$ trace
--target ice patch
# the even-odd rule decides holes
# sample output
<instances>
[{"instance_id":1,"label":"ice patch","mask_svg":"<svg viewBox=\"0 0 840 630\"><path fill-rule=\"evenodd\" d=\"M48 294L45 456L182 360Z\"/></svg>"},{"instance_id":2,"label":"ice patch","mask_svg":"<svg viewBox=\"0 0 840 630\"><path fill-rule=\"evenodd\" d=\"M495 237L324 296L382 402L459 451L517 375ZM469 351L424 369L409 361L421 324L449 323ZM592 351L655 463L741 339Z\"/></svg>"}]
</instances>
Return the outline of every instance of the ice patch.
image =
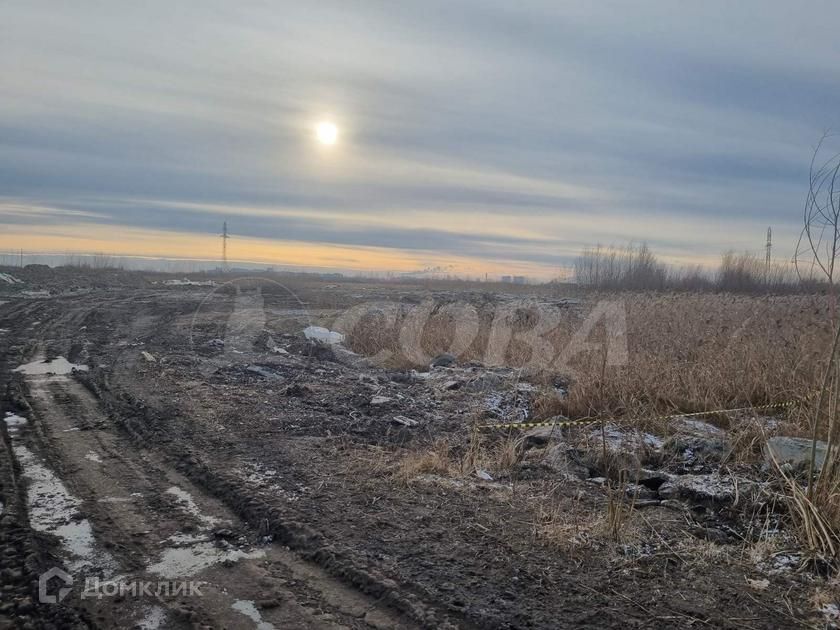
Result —
<instances>
[{"instance_id":1,"label":"ice patch","mask_svg":"<svg viewBox=\"0 0 840 630\"><path fill-rule=\"evenodd\" d=\"M251 619L255 623L258 630L273 630L276 628L273 624L263 621L261 615L254 602L250 600L237 600L232 606L233 609L241 613Z\"/></svg>"},{"instance_id":2,"label":"ice patch","mask_svg":"<svg viewBox=\"0 0 840 630\"><path fill-rule=\"evenodd\" d=\"M59 356L52 360L37 360L17 367L12 371L23 373L27 375L47 375L51 374L58 375L66 375L76 370L83 371L87 371L88 367L84 365L70 363L65 357Z\"/></svg>"},{"instance_id":3,"label":"ice patch","mask_svg":"<svg viewBox=\"0 0 840 630\"><path fill-rule=\"evenodd\" d=\"M194 516L201 521L204 526L211 527L223 521L215 517L203 514L193 499L190 493L176 486L173 486L166 490L166 493L175 496L178 502L183 509Z\"/></svg>"},{"instance_id":4,"label":"ice patch","mask_svg":"<svg viewBox=\"0 0 840 630\"><path fill-rule=\"evenodd\" d=\"M834 624L840 621L840 606L834 603L827 603L820 607L820 613L821 611L829 623Z\"/></svg>"},{"instance_id":5,"label":"ice patch","mask_svg":"<svg viewBox=\"0 0 840 630\"><path fill-rule=\"evenodd\" d=\"M77 571L85 567L100 566L112 573L116 566L114 559L106 552L96 549L95 540L90 522L86 519L77 519L82 502L70 494L59 478L43 465L37 456L24 446L14 445L13 450L23 470L23 477L28 481L27 496L30 523L33 529L55 535L71 560L67 567L71 571Z\"/></svg>"},{"instance_id":6,"label":"ice patch","mask_svg":"<svg viewBox=\"0 0 840 630\"><path fill-rule=\"evenodd\" d=\"M19 427L27 424L28 422L26 418L16 415L10 412L6 412L4 420L7 426L9 433L16 433L19 429Z\"/></svg>"},{"instance_id":7,"label":"ice patch","mask_svg":"<svg viewBox=\"0 0 840 630\"><path fill-rule=\"evenodd\" d=\"M149 566L146 571L167 579L187 578L221 562L233 562L243 559L251 559L262 558L266 553L262 550L256 550L249 552L236 549L228 550L221 549L208 542L200 542L188 547L171 548L164 550L159 561Z\"/></svg>"},{"instance_id":8,"label":"ice patch","mask_svg":"<svg viewBox=\"0 0 840 630\"><path fill-rule=\"evenodd\" d=\"M159 606L151 606L144 609L143 612L144 617L137 623L137 627L141 630L157 630L162 627L167 617L166 610Z\"/></svg>"}]
</instances>

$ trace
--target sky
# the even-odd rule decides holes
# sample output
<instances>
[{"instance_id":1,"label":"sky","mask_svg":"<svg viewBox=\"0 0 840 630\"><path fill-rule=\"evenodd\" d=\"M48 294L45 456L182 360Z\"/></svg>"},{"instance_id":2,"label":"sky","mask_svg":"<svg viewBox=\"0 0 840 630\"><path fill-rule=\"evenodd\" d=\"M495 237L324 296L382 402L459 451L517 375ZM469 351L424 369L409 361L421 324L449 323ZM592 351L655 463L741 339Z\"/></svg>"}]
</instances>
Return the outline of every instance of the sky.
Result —
<instances>
[{"instance_id":1,"label":"sky","mask_svg":"<svg viewBox=\"0 0 840 630\"><path fill-rule=\"evenodd\" d=\"M229 258L286 267L358 272L434 270L464 276L520 274L539 279L561 275L584 246L646 241L660 257L675 264L714 264L725 249L763 252L766 229L772 225L776 258L790 257L801 225L811 153L825 130L840 129L840 3L829 1L590 2L477 0L264 2L148 2L3 0L0 4L0 251L92 253L213 260L221 256L221 226L229 222ZM336 145L318 144L314 127L329 120L340 130Z\"/></svg>"}]
</instances>

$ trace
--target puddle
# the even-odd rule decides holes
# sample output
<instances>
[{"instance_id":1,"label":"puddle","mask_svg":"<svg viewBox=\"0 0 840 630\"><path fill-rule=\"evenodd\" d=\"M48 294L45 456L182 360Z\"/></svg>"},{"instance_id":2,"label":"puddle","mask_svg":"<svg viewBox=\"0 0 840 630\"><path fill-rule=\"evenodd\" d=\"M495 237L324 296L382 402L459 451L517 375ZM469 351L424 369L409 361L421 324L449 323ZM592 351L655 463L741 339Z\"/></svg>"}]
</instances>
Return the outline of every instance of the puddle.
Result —
<instances>
[{"instance_id":1,"label":"puddle","mask_svg":"<svg viewBox=\"0 0 840 630\"><path fill-rule=\"evenodd\" d=\"M273 630L276 628L273 624L263 621L261 614L252 600L237 600L231 607L238 612L248 617L255 623L258 630Z\"/></svg>"},{"instance_id":2,"label":"puddle","mask_svg":"<svg viewBox=\"0 0 840 630\"><path fill-rule=\"evenodd\" d=\"M193 499L190 493L176 486L173 486L166 490L166 493L175 496L178 502L183 509L198 519L207 527L211 527L224 521L215 517L203 514Z\"/></svg>"},{"instance_id":3,"label":"puddle","mask_svg":"<svg viewBox=\"0 0 840 630\"><path fill-rule=\"evenodd\" d=\"M236 549L221 549L208 542L197 542L191 546L165 549L159 561L147 567L147 572L169 579L188 578L216 564L224 562L235 562L242 559L251 559L262 558L266 553L262 550L256 550L248 552Z\"/></svg>"},{"instance_id":4,"label":"puddle","mask_svg":"<svg viewBox=\"0 0 840 630\"><path fill-rule=\"evenodd\" d=\"M41 463L40 459L26 447L21 445L14 445L13 450L23 470L23 476L28 482L27 497L30 525L37 531L45 532L57 536L70 559L68 569L73 572L86 567L101 566L107 572L113 572L116 564L111 555L97 549L91 525L87 519L79 519L80 500L70 494L60 479Z\"/></svg>"},{"instance_id":5,"label":"puddle","mask_svg":"<svg viewBox=\"0 0 840 630\"><path fill-rule=\"evenodd\" d=\"M23 373L27 375L46 375L50 374L59 375L65 375L70 373L74 370L87 371L88 367L84 365L70 363L66 358L60 356L50 361L46 360L37 360L17 367L12 371Z\"/></svg>"}]
</instances>

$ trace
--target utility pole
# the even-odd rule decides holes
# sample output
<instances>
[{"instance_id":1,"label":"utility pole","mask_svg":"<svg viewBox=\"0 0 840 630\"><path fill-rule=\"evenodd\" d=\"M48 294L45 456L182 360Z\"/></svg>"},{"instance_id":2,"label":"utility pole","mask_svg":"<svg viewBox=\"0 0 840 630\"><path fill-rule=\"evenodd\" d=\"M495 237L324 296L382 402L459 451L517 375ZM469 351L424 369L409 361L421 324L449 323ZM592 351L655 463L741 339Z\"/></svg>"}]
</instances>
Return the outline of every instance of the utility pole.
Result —
<instances>
[{"instance_id":1,"label":"utility pole","mask_svg":"<svg viewBox=\"0 0 840 630\"><path fill-rule=\"evenodd\" d=\"M771 259L772 241L772 231L771 227L767 227L766 244L765 272L765 284L769 284L770 280Z\"/></svg>"},{"instance_id":2,"label":"utility pole","mask_svg":"<svg viewBox=\"0 0 840 630\"><path fill-rule=\"evenodd\" d=\"M227 248L227 241L230 237L228 233L226 220L223 224L223 232L221 236L223 242L222 245L222 271L227 274L228 271Z\"/></svg>"},{"instance_id":3,"label":"utility pole","mask_svg":"<svg viewBox=\"0 0 840 630\"><path fill-rule=\"evenodd\" d=\"M21 247L19 254L19 257L20 267L23 268L23 251Z\"/></svg>"}]
</instances>

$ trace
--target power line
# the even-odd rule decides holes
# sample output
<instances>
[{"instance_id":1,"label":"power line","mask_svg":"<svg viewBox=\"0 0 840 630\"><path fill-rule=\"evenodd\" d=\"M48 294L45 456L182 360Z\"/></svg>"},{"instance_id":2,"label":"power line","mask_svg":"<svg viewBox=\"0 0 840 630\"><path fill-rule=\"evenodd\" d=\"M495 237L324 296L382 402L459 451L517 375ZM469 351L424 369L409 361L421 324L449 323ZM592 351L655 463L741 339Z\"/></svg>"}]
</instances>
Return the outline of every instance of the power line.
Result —
<instances>
[{"instance_id":1,"label":"power line","mask_svg":"<svg viewBox=\"0 0 840 630\"><path fill-rule=\"evenodd\" d=\"M771 262L772 240L772 231L771 227L767 227L766 244L765 272L765 283L769 285L770 276Z\"/></svg>"},{"instance_id":2,"label":"power line","mask_svg":"<svg viewBox=\"0 0 840 630\"><path fill-rule=\"evenodd\" d=\"M223 224L223 231L221 235L222 241L222 268L223 272L228 272L229 268L228 266L227 251L227 241L230 237L227 226L226 220Z\"/></svg>"}]
</instances>

